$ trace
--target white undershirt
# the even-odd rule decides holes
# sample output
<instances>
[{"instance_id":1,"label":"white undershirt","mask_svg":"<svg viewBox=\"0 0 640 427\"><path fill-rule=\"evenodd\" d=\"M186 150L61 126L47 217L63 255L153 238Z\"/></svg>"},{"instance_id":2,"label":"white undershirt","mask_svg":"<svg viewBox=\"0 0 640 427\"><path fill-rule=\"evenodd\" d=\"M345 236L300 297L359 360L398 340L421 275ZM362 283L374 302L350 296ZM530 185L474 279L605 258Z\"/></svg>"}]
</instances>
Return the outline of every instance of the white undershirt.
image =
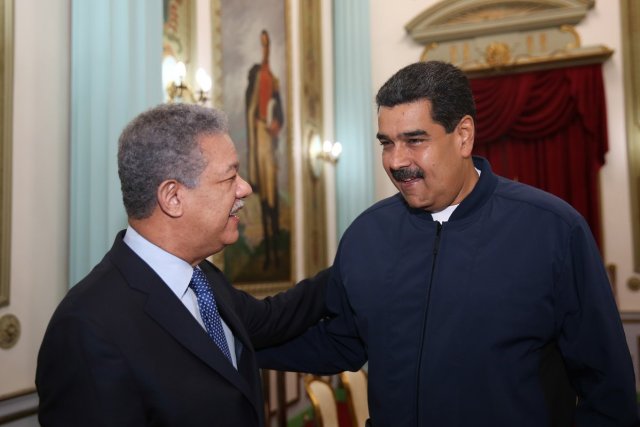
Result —
<instances>
[{"instance_id":1,"label":"white undershirt","mask_svg":"<svg viewBox=\"0 0 640 427\"><path fill-rule=\"evenodd\" d=\"M157 274L178 298L203 328L206 329L198 308L197 297L189 285L193 272L193 268L185 261L169 253L145 239L129 225L123 239L126 244ZM237 364L235 350L235 339L230 329L221 317L221 321L227 343L229 347L233 365L237 370Z\"/></svg>"},{"instance_id":2,"label":"white undershirt","mask_svg":"<svg viewBox=\"0 0 640 427\"><path fill-rule=\"evenodd\" d=\"M431 213L433 220L442 223L448 221L450 217L455 210L459 205L460 204L454 204L456 205L451 205L442 210L443 211L435 212ZM479 176L481 175L481 171L479 169L475 168L475 169Z\"/></svg>"},{"instance_id":3,"label":"white undershirt","mask_svg":"<svg viewBox=\"0 0 640 427\"><path fill-rule=\"evenodd\" d=\"M433 220L442 223L448 221L450 217L455 210L459 205L460 204L454 204L456 205L451 205L442 210L442 211L431 213Z\"/></svg>"}]
</instances>

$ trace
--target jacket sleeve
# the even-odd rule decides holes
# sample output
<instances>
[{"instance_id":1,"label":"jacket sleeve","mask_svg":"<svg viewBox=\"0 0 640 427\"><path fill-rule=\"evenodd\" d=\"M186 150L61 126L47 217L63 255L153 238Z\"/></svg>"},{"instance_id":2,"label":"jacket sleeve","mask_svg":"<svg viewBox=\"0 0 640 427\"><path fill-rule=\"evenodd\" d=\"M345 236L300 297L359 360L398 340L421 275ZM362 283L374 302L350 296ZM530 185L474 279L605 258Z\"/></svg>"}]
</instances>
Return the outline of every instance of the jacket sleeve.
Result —
<instances>
[{"instance_id":1,"label":"jacket sleeve","mask_svg":"<svg viewBox=\"0 0 640 427\"><path fill-rule=\"evenodd\" d=\"M246 293L237 291L235 295L237 311L242 318L252 343L257 348L278 344L293 338L301 334L328 314L324 302L330 269L325 269L314 276L303 280L290 289L270 297L258 299Z\"/></svg>"},{"instance_id":2,"label":"jacket sleeve","mask_svg":"<svg viewBox=\"0 0 640 427\"><path fill-rule=\"evenodd\" d=\"M63 427L106 426L120 427L145 425L145 416L139 396L139 392L135 388L125 362L120 353L100 331L100 328L88 321L73 315L60 316L49 326L39 353L36 377L36 384L39 396L39 422L44 427Z\"/></svg>"},{"instance_id":3,"label":"jacket sleeve","mask_svg":"<svg viewBox=\"0 0 640 427\"><path fill-rule=\"evenodd\" d=\"M340 279L339 266L334 264L326 293L326 303L329 316L310 329L299 337L280 346L263 349L257 352L259 367L264 368L303 372L325 375L335 374L347 370L356 371L367 361L366 348L359 335L354 316Z\"/></svg>"},{"instance_id":4,"label":"jacket sleeve","mask_svg":"<svg viewBox=\"0 0 640 427\"><path fill-rule=\"evenodd\" d=\"M572 229L554 291L556 299L556 323L559 349L563 356L570 379L578 395L575 423L576 427L589 426L639 426L634 374L632 363L620 318L600 254L586 223L581 218Z\"/></svg>"}]
</instances>

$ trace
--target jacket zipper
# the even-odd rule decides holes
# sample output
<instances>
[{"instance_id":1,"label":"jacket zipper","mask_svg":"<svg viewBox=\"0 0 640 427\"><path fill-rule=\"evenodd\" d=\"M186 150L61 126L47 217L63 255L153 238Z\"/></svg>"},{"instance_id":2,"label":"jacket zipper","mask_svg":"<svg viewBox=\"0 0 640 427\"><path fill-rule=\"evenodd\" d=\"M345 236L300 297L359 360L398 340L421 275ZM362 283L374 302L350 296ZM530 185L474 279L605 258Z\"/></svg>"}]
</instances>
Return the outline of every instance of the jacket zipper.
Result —
<instances>
[{"instance_id":1,"label":"jacket zipper","mask_svg":"<svg viewBox=\"0 0 640 427\"><path fill-rule=\"evenodd\" d=\"M423 321L421 330L420 343L418 353L417 367L416 384L416 425L419 426L420 388L420 383L421 365L427 320L431 289L433 284L433 280L440 240L441 232L443 227L442 223L436 221L436 232L433 250L433 258L430 279L426 297L426 301L424 310Z\"/></svg>"}]
</instances>

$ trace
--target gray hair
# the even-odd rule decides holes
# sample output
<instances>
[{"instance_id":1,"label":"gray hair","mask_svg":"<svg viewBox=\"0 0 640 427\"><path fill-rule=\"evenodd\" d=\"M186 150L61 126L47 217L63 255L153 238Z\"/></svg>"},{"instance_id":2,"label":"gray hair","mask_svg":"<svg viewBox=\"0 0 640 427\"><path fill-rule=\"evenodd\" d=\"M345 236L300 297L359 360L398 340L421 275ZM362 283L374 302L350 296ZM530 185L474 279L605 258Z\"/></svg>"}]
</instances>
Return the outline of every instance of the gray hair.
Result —
<instances>
[{"instance_id":1,"label":"gray hair","mask_svg":"<svg viewBox=\"0 0 640 427\"><path fill-rule=\"evenodd\" d=\"M164 180L173 179L193 189L198 183L199 176L207 165L198 144L198 138L202 136L228 133L227 117L222 111L197 105L183 104L162 104L138 115L124 129L119 139L118 150L118 170L125 209L129 218L140 219L149 217L156 205L158 187Z\"/></svg>"}]
</instances>

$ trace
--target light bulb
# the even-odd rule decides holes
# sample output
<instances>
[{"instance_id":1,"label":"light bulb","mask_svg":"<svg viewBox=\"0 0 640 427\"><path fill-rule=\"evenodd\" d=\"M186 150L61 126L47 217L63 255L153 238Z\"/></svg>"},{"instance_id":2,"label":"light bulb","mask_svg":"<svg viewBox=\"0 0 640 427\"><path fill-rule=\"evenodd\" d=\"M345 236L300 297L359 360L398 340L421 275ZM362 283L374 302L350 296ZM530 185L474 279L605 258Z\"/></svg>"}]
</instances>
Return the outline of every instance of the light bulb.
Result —
<instances>
[{"instance_id":1,"label":"light bulb","mask_svg":"<svg viewBox=\"0 0 640 427\"><path fill-rule=\"evenodd\" d=\"M331 157L335 160L337 160L340 155L342 151L342 146L340 142L335 142L332 147L331 150Z\"/></svg>"},{"instance_id":2,"label":"light bulb","mask_svg":"<svg viewBox=\"0 0 640 427\"><path fill-rule=\"evenodd\" d=\"M179 86L183 83L186 76L186 68L185 63L181 61L176 63L175 70L175 77L174 81L177 86Z\"/></svg>"},{"instance_id":3,"label":"light bulb","mask_svg":"<svg viewBox=\"0 0 640 427\"><path fill-rule=\"evenodd\" d=\"M170 84L176 80L176 59L172 56L167 56L163 59L162 66L162 80L163 88L167 88Z\"/></svg>"},{"instance_id":4,"label":"light bulb","mask_svg":"<svg viewBox=\"0 0 640 427\"><path fill-rule=\"evenodd\" d=\"M327 140L326 139L323 143L322 150L326 155L329 155L331 152L333 144L331 141Z\"/></svg>"},{"instance_id":5,"label":"light bulb","mask_svg":"<svg viewBox=\"0 0 640 427\"><path fill-rule=\"evenodd\" d=\"M211 78L203 68L198 68L197 72L196 73L196 80L200 89L204 92L208 92L211 89L212 85L212 80Z\"/></svg>"}]
</instances>

